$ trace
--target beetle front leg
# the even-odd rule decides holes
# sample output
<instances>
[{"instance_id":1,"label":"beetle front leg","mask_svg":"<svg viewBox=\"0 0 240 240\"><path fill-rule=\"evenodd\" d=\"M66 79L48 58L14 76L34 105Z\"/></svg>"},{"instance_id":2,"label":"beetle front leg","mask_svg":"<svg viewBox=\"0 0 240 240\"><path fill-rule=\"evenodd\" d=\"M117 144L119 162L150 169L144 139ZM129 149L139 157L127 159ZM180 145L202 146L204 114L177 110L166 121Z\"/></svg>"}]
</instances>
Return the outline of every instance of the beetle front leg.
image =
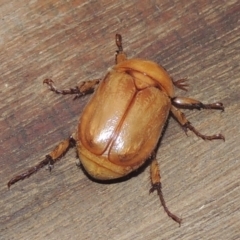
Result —
<instances>
[{"instance_id":1,"label":"beetle front leg","mask_svg":"<svg viewBox=\"0 0 240 240\"><path fill-rule=\"evenodd\" d=\"M217 134L213 135L210 136L201 134L200 132L195 129L187 119L184 113L182 113L179 109L172 105L171 110L171 112L173 115L177 120L186 132L187 128L188 129L193 132L199 137L205 140L210 140L221 139L225 141L225 137L221 134ZM224 109L221 103L216 103L212 105L217 109L223 110ZM208 104L211 105L213 104Z\"/></svg>"},{"instance_id":2,"label":"beetle front leg","mask_svg":"<svg viewBox=\"0 0 240 240\"><path fill-rule=\"evenodd\" d=\"M9 189L11 185L12 185L19 181L29 177L33 174L35 173L42 168L47 165L49 166L49 168L50 172L52 168L54 163L70 149L68 148L75 146L76 142L74 137L72 134L72 136L67 139L66 139L59 143L49 155L46 155L46 158L33 167L30 168L25 172L21 174L15 176L7 183Z\"/></svg>"},{"instance_id":3,"label":"beetle front leg","mask_svg":"<svg viewBox=\"0 0 240 240\"><path fill-rule=\"evenodd\" d=\"M49 86L49 88L50 90L58 94L66 95L67 94L75 94L77 95L73 98L75 99L94 92L96 85L98 85L101 79L97 79L88 81L84 81L79 84L79 86L75 86L77 87L61 90L57 89L55 85L54 84L53 80L49 79L46 79L42 82L45 83Z\"/></svg>"},{"instance_id":4,"label":"beetle front leg","mask_svg":"<svg viewBox=\"0 0 240 240\"><path fill-rule=\"evenodd\" d=\"M182 219L178 217L172 213L171 213L167 207L163 196L162 189L160 173L160 171L158 163L155 157L154 158L151 164L150 169L151 173L151 177L152 187L149 192L151 193L156 190L157 192L162 205L165 211L168 215L170 217L180 225L182 220Z\"/></svg>"}]
</instances>

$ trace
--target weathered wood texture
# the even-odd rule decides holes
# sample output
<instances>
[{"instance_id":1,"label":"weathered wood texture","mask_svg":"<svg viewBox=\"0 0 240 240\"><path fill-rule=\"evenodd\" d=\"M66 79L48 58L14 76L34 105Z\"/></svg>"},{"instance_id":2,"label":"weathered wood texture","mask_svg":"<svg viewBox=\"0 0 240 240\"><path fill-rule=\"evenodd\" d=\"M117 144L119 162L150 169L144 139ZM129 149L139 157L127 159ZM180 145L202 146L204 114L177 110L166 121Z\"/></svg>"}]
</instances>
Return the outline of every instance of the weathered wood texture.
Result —
<instances>
[{"instance_id":1,"label":"weathered wood texture","mask_svg":"<svg viewBox=\"0 0 240 240\"><path fill-rule=\"evenodd\" d=\"M240 99L240 58L239 1L232 0L226 1L213 0L209 1L172 1L110 1L63 1L57 0L33 1L18 1L0 0L0 52L1 70L0 121L0 166L1 186L0 239L152 239L240 239L240 190L239 186L240 166L239 157L240 133L239 129L240 117L239 105ZM188 96L207 102L223 101L225 108L225 112L209 110L201 111L184 111L190 120L203 134L223 133L227 141L203 141L190 132L188 138L176 122L171 118L162 140L158 155L161 171L164 195L170 209L184 219L181 227L167 217L160 204L156 193L149 195L150 182L148 167L139 175L127 181L116 184L101 184L91 181L75 166L76 154L73 149L56 164L51 174L44 169L30 178L16 184L8 191L6 184L11 176L22 171L40 161L61 140L69 136L74 130L77 124L79 115L88 98L73 101L71 96L60 96L51 92L41 82L48 77L53 79L58 87L65 88L76 85L80 81L102 77L108 68L113 65L116 47L114 40L115 33L122 33L125 49L130 57L138 57L150 59L162 64L169 72L174 79L187 77L190 85L189 92L177 91L177 95Z\"/></svg>"}]
</instances>

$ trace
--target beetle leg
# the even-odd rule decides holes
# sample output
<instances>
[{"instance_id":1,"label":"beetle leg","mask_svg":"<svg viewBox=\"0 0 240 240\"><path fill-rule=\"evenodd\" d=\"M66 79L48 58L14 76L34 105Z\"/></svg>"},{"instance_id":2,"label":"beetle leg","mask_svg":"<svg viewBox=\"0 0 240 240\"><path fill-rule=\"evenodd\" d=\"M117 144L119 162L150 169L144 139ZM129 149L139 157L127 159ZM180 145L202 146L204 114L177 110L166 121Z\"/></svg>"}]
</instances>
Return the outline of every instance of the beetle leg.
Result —
<instances>
[{"instance_id":1,"label":"beetle leg","mask_svg":"<svg viewBox=\"0 0 240 240\"><path fill-rule=\"evenodd\" d=\"M180 80L173 81L174 86L175 86L182 90L187 91L188 91L187 87L189 86L187 82L187 79L178 79Z\"/></svg>"},{"instance_id":2,"label":"beetle leg","mask_svg":"<svg viewBox=\"0 0 240 240\"><path fill-rule=\"evenodd\" d=\"M195 129L187 119L184 113L182 113L179 109L172 105L171 110L171 112L173 115L177 120L186 132L187 128L188 129L195 133L197 136L205 140L208 140L221 139L225 141L225 137L221 134L217 134L209 136L205 135L202 134ZM224 106L220 105L219 106L217 105L221 103L216 103L216 109L221 109L220 107L224 108L222 107Z\"/></svg>"},{"instance_id":3,"label":"beetle leg","mask_svg":"<svg viewBox=\"0 0 240 240\"><path fill-rule=\"evenodd\" d=\"M75 94L77 95L73 98L75 99L83 96L94 92L95 86L98 85L101 79L97 79L88 81L84 81L79 84L79 86L75 86L77 87L62 90L58 90L54 84L53 80L49 79L46 79L42 82L45 83L49 86L49 88L50 90L58 94L66 95L67 94Z\"/></svg>"},{"instance_id":4,"label":"beetle leg","mask_svg":"<svg viewBox=\"0 0 240 240\"><path fill-rule=\"evenodd\" d=\"M54 163L70 149L68 148L75 146L75 139L73 135L72 136L67 139L66 139L59 143L49 155L46 155L46 158L33 167L29 168L26 172L23 173L13 177L8 183L8 189L12 185L19 181L29 177L40 169L47 165L48 165L50 172L52 168Z\"/></svg>"},{"instance_id":5,"label":"beetle leg","mask_svg":"<svg viewBox=\"0 0 240 240\"><path fill-rule=\"evenodd\" d=\"M192 109L199 109L197 110L206 109L213 109L220 110L224 111L224 107L222 103L220 102L218 102L210 104L204 104L201 102L197 100L191 98L181 97L176 97L172 99L172 104L177 107L181 108Z\"/></svg>"},{"instance_id":6,"label":"beetle leg","mask_svg":"<svg viewBox=\"0 0 240 240\"><path fill-rule=\"evenodd\" d=\"M172 213L171 213L167 207L163 196L162 189L160 173L159 166L157 161L155 157L154 158L152 162L150 167L151 173L151 177L152 187L149 192L151 193L156 190L158 194L160 201L165 211L168 215L170 217L180 225L182 220L182 219L178 217Z\"/></svg>"},{"instance_id":7,"label":"beetle leg","mask_svg":"<svg viewBox=\"0 0 240 240\"><path fill-rule=\"evenodd\" d=\"M117 52L116 50L116 55L115 60L116 64L117 64L126 60L127 58L127 57L123 50L122 43L122 38L120 34L116 34L115 41L116 39L116 44L118 48Z\"/></svg>"}]
</instances>

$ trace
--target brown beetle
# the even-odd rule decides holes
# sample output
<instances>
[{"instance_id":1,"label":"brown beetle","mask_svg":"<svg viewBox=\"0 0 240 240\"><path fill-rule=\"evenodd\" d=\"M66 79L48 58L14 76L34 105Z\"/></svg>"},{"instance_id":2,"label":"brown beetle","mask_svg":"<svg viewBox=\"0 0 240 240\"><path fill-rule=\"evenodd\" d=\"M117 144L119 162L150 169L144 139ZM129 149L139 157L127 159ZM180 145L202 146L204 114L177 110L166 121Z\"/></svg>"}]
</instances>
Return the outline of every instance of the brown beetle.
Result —
<instances>
[{"instance_id":1,"label":"brown beetle","mask_svg":"<svg viewBox=\"0 0 240 240\"><path fill-rule=\"evenodd\" d=\"M174 85L182 90L186 90L187 85L184 78L174 82L164 68L151 61L139 59L133 59L127 60L126 54L123 52L121 35L116 34L116 44L118 48L116 56L116 65L109 70L103 80L98 79L92 81L82 82L79 86L65 90L58 90L51 79L45 79L44 83L48 84L51 91L60 94L76 94L76 98L93 92L96 86L99 85L94 94L84 109L79 121L77 131L69 138L59 143L53 151L42 161L38 164L22 174L13 177L8 183L8 187L20 180L27 178L45 165L49 165L50 171L52 166L61 156L65 154L70 147L76 145L78 153L81 163L86 171L94 178L100 180L106 180L117 179L125 176L137 169L145 163L147 159L151 159L151 177L152 187L149 192L157 191L161 202L166 212L172 219L180 224L182 220L170 212L166 206L161 189L160 174L159 167L156 159L157 145L161 135L162 131L170 112L185 130L189 129L204 140L223 139L224 141L224 136L220 134L209 136L203 135L196 130L186 118L179 108L198 109L213 109L224 110L223 104L219 102L210 104L203 104L202 102L189 98L174 96Z\"/></svg>"}]
</instances>

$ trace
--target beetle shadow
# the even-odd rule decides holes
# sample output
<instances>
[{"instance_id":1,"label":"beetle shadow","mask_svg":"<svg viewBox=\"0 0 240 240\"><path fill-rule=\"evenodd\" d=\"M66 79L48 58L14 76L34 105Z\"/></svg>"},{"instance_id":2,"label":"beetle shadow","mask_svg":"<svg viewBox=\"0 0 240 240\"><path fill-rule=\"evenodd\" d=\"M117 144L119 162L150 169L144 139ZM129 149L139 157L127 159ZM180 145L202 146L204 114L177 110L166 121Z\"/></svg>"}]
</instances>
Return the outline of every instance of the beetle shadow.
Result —
<instances>
[{"instance_id":1,"label":"beetle shadow","mask_svg":"<svg viewBox=\"0 0 240 240\"><path fill-rule=\"evenodd\" d=\"M169 116L163 128L162 133L156 146L151 155L139 168L125 176L116 179L106 180L100 180L92 177L85 169L81 163L78 165L77 165L90 180L97 183L104 184L114 184L127 181L128 180L134 177L136 177L140 174L145 171L146 168L150 166L151 162L156 154L161 144L162 137L163 137L167 128L169 121ZM78 155L78 159L80 159Z\"/></svg>"}]
</instances>

